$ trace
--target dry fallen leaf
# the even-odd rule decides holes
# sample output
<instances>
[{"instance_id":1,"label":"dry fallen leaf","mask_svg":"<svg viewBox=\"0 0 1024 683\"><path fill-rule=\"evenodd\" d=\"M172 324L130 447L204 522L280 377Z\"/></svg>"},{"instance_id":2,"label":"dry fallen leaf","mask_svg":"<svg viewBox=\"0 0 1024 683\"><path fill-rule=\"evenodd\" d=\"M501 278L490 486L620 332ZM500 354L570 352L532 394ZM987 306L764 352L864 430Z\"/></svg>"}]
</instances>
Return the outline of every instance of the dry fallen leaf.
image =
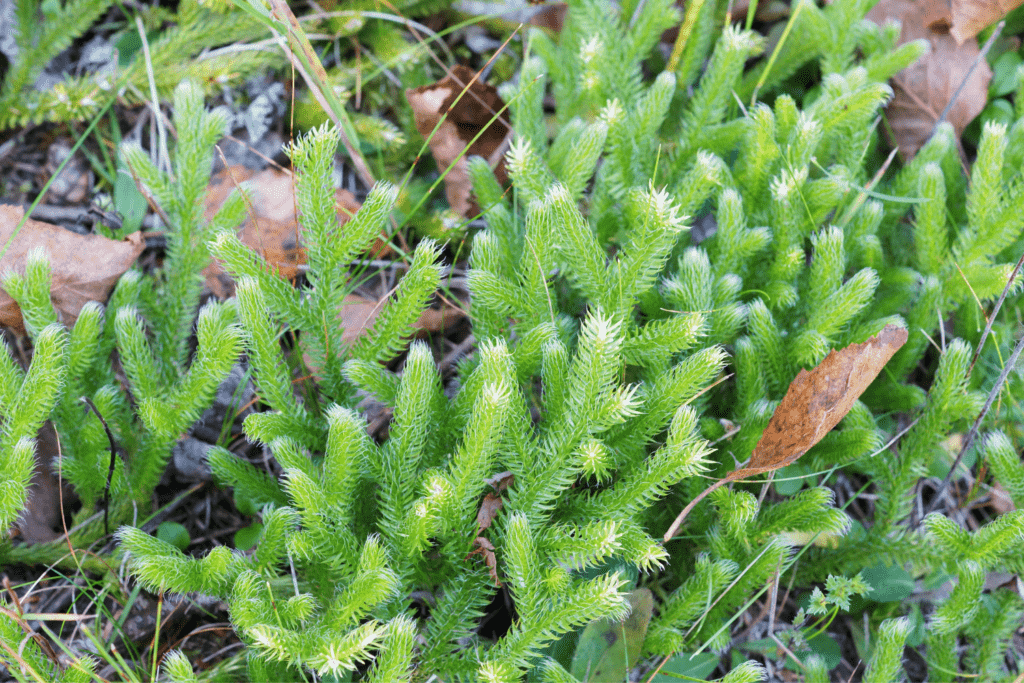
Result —
<instances>
[{"instance_id":1,"label":"dry fallen leaf","mask_svg":"<svg viewBox=\"0 0 1024 683\"><path fill-rule=\"evenodd\" d=\"M991 494L990 505L998 514L1002 514L1013 511L1017 508L1016 507L1010 494L1000 482L994 482L991 488Z\"/></svg>"},{"instance_id":2,"label":"dry fallen leaf","mask_svg":"<svg viewBox=\"0 0 1024 683\"><path fill-rule=\"evenodd\" d=\"M907 329L888 324L879 334L863 343L853 344L839 351L834 349L811 371L801 370L791 384L752 453L748 466L733 471L700 494L685 507L664 536L665 543L672 538L691 509L706 496L724 484L748 476L776 470L793 463L817 443L842 420L859 397L908 338Z\"/></svg>"},{"instance_id":3,"label":"dry fallen leaf","mask_svg":"<svg viewBox=\"0 0 1024 683\"><path fill-rule=\"evenodd\" d=\"M503 500L498 494L492 493L487 493L482 500L477 516L478 527L477 534L489 528L503 506Z\"/></svg>"},{"instance_id":4,"label":"dry fallen leaf","mask_svg":"<svg viewBox=\"0 0 1024 683\"><path fill-rule=\"evenodd\" d=\"M507 180L504 164L504 155L511 138L511 130L500 117L488 125L492 117L506 106L495 88L480 81L473 81L474 71L464 66L457 64L445 78L433 84L406 90L406 96L413 111L417 130L426 139L441 122L428 144L440 170L446 169L466 150L444 178L446 193L451 209L468 218L479 211L470 198L472 187L468 172L468 157L481 156L494 168L496 177L503 183ZM472 86L460 99L459 94L472 80ZM482 129L483 133L475 142L469 144Z\"/></svg>"},{"instance_id":5,"label":"dry fallen leaf","mask_svg":"<svg viewBox=\"0 0 1024 683\"><path fill-rule=\"evenodd\" d=\"M930 137L940 116L966 78L963 89L957 95L946 117L959 137L967 126L982 110L986 103L992 72L984 59L977 59L980 51L976 40L957 41L950 32L950 7L942 0L882 0L868 13L867 18L881 25L891 18L901 22L900 44L923 38L929 40L931 51L893 77L894 97L887 107L887 115L903 160L910 160Z\"/></svg>"},{"instance_id":6,"label":"dry fallen leaf","mask_svg":"<svg viewBox=\"0 0 1024 683\"><path fill-rule=\"evenodd\" d=\"M0 245L10 243L0 263L0 274L12 269L18 272L24 272L27 254L33 247L42 247L49 256L51 271L51 300L61 319L69 327L73 325L84 305L90 301L105 302L119 277L132 266L145 247L143 236L137 231L121 241L109 239L100 235L81 235L51 224L31 219L27 220L16 236L12 236L24 213L21 207L0 204ZM21 311L17 304L6 292L0 291L0 325L8 326L20 334L25 333Z\"/></svg>"},{"instance_id":7,"label":"dry fallen leaf","mask_svg":"<svg viewBox=\"0 0 1024 683\"><path fill-rule=\"evenodd\" d=\"M530 18L528 23L533 26L552 31L557 34L562 32L568 10L568 2L553 2L541 6Z\"/></svg>"},{"instance_id":8,"label":"dry fallen leaf","mask_svg":"<svg viewBox=\"0 0 1024 683\"><path fill-rule=\"evenodd\" d=\"M218 211L237 184L248 181L252 190L249 216L238 232L241 241L255 250L284 277L291 279L297 276L299 266L306 262L305 251L300 245L292 176L273 168L258 172L243 166L232 166L212 176L205 201L205 217L209 220ZM208 288L221 299L233 295L234 283L223 270L219 262L215 260L203 271ZM335 191L340 225L344 224L358 209L360 205L349 191L341 189ZM387 249L386 242L379 240L370 251L374 258L382 256Z\"/></svg>"},{"instance_id":9,"label":"dry fallen leaf","mask_svg":"<svg viewBox=\"0 0 1024 683\"><path fill-rule=\"evenodd\" d=\"M961 44L977 35L981 30L1005 17L1010 11L1024 4L1024 0L951 0L951 24L950 33L957 42Z\"/></svg>"},{"instance_id":10,"label":"dry fallen leaf","mask_svg":"<svg viewBox=\"0 0 1024 683\"><path fill-rule=\"evenodd\" d=\"M343 304L337 319L338 325L343 328L342 341L348 345L354 344L358 339L371 330L385 303L350 293L343 300ZM445 329L466 316L464 309L444 304L441 309L425 309L413 325L420 332L437 332ZM321 379L318 369L309 355L304 353L303 359L312 374L317 380Z\"/></svg>"},{"instance_id":11,"label":"dry fallen leaf","mask_svg":"<svg viewBox=\"0 0 1024 683\"><path fill-rule=\"evenodd\" d=\"M514 482L514 474L510 471L504 471L486 480L485 483L491 486L499 494L508 489Z\"/></svg>"},{"instance_id":12,"label":"dry fallen leaf","mask_svg":"<svg viewBox=\"0 0 1024 683\"><path fill-rule=\"evenodd\" d=\"M490 527L503 505L503 500L500 496L514 481L514 475L509 471L505 471L484 482L494 487L495 492L489 492L484 496L477 514L478 530L477 535Z\"/></svg>"},{"instance_id":13,"label":"dry fallen leaf","mask_svg":"<svg viewBox=\"0 0 1024 683\"><path fill-rule=\"evenodd\" d=\"M494 552L495 548L491 542L485 537L479 536L474 539L475 549L467 555L467 559L473 555L478 554L482 555L489 570L490 575L496 586L501 588L502 584L498 577L496 556Z\"/></svg>"}]
</instances>

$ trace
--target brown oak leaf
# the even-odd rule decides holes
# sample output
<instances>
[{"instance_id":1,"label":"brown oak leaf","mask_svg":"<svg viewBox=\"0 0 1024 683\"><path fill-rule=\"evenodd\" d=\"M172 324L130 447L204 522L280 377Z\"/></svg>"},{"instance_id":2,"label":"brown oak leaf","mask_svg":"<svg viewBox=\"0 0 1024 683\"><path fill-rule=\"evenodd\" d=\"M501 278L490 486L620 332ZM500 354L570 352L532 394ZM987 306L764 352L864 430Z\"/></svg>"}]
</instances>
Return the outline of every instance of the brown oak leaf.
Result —
<instances>
[{"instance_id":1,"label":"brown oak leaf","mask_svg":"<svg viewBox=\"0 0 1024 683\"><path fill-rule=\"evenodd\" d=\"M492 122L492 117L506 106L494 87L474 78L474 71L464 66L457 64L445 78L432 84L406 90L406 97L413 111L417 130L426 139L439 168L443 171L453 164L444 179L447 198L452 209L467 218L480 212L470 198L472 186L468 171L468 157L482 156L494 170L499 182L505 182L507 177L504 165L504 154L511 139L512 132L501 115Z\"/></svg>"},{"instance_id":2,"label":"brown oak leaf","mask_svg":"<svg viewBox=\"0 0 1024 683\"><path fill-rule=\"evenodd\" d=\"M951 24L950 33L957 42L961 44L977 35L981 30L1005 17L1010 11L1020 6L1024 0L951 0Z\"/></svg>"},{"instance_id":3,"label":"brown oak leaf","mask_svg":"<svg viewBox=\"0 0 1024 683\"><path fill-rule=\"evenodd\" d=\"M901 27L899 45L918 39L926 39L931 47L929 52L893 77L894 96L885 111L903 160L910 160L930 137L941 114L953 100L945 119L952 125L958 137L986 105L992 71L984 59L977 60L980 51L976 40L957 38L950 28L951 20L949 5L941 0L882 0L867 14L867 18L881 25L889 20L899 20Z\"/></svg>"},{"instance_id":4,"label":"brown oak leaf","mask_svg":"<svg viewBox=\"0 0 1024 683\"><path fill-rule=\"evenodd\" d=\"M28 219L15 236L14 232L24 215L22 207L2 205L0 209L0 245L8 245L0 263L0 274L12 269L23 273L29 249L42 247L49 256L51 272L50 300L66 326L72 327L83 306L90 301L105 302L120 276L132 266L145 247L145 242L140 232L133 233L120 241L112 240L97 234L81 235L45 222ZM0 324L10 327L18 333L24 333L23 320L19 306L6 292L0 291Z\"/></svg>"},{"instance_id":5,"label":"brown oak leaf","mask_svg":"<svg viewBox=\"0 0 1024 683\"><path fill-rule=\"evenodd\" d=\"M841 350L833 350L811 371L801 370L791 384L754 449L748 465L733 471L701 493L684 508L664 536L665 543L673 537L688 513L699 501L724 484L748 476L776 470L793 463L824 437L850 410L854 403L908 338L907 329L888 324L880 333L863 343L853 344Z\"/></svg>"}]
</instances>

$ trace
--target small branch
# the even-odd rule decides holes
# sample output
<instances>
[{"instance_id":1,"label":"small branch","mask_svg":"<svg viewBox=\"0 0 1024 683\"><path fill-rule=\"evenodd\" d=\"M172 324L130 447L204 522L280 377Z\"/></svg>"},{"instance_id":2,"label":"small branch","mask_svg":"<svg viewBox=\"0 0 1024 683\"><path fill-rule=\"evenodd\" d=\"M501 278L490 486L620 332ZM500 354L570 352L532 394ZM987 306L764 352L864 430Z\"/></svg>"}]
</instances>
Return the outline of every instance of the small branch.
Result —
<instances>
[{"instance_id":1,"label":"small branch","mask_svg":"<svg viewBox=\"0 0 1024 683\"><path fill-rule=\"evenodd\" d=\"M102 497L104 508L104 527L105 535L109 535L109 509L110 505L109 496L112 479L115 470L116 460L116 448L114 436L104 418L90 398L83 396L79 400L87 405L94 412L101 423L106 433L109 443L110 457L103 497Z\"/></svg>"},{"instance_id":2,"label":"small branch","mask_svg":"<svg viewBox=\"0 0 1024 683\"><path fill-rule=\"evenodd\" d=\"M691 510L702 500L712 492L731 480L726 477L719 480L703 491L688 504L680 513L666 532L663 538L663 543L668 543L674 536Z\"/></svg>"}]
</instances>

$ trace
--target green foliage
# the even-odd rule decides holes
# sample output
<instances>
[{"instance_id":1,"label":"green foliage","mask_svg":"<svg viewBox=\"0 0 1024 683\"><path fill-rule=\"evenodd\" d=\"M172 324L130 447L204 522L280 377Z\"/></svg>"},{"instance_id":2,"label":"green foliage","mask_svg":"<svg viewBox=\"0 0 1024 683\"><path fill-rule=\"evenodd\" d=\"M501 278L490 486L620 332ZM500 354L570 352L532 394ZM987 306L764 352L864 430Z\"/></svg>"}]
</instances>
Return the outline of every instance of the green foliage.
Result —
<instances>
[{"instance_id":1,"label":"green foliage","mask_svg":"<svg viewBox=\"0 0 1024 683\"><path fill-rule=\"evenodd\" d=\"M906 618L884 620L878 630L878 637L875 648L864 675L864 680L874 683L897 680L900 673L904 642L910 629L910 625Z\"/></svg>"},{"instance_id":2,"label":"green foliage","mask_svg":"<svg viewBox=\"0 0 1024 683\"><path fill-rule=\"evenodd\" d=\"M6 646L18 645L18 659L4 657L4 662L8 672L20 681L52 681L56 683L84 683L95 680L96 660L89 656L77 658L72 666L61 666L52 661L36 639L26 636L22 626L15 618L16 611L6 603L0 603L3 609L0 615L0 641Z\"/></svg>"},{"instance_id":3,"label":"green foliage","mask_svg":"<svg viewBox=\"0 0 1024 683\"><path fill-rule=\"evenodd\" d=\"M0 522L9 524L24 504L35 433L44 418L82 435L65 454L65 470L91 511L105 487L105 432L75 401L88 394L133 456L116 462L110 488L121 506L148 498L176 439L195 421L243 349L265 410L245 419L244 434L274 457L279 478L218 446L207 457L216 479L258 515L251 553L220 547L199 558L131 526L116 534L133 576L148 591L203 592L227 601L250 680L359 677L373 681L580 681L613 661L618 673L684 652L725 652L733 645L730 626L766 589L788 579L807 606L774 634L813 680L829 680L828 626L841 611L862 610L870 628L865 681L899 680L904 644L923 641L931 677L1008 677L1005 653L1024 611L1019 597L1004 588L985 591L986 575L1021 571L1022 513L1004 513L969 531L956 519L918 513L921 479L948 471L947 438L977 416L997 354L971 362L982 322L976 305L1001 293L1023 236L1022 123L984 125L969 183L962 176L952 128L943 124L914 160L873 185L880 158L875 122L891 93L884 80L921 54L919 43L894 49L897 32L861 21L870 3L853 0L795 4L792 33L769 72L759 36L729 25L713 36L719 2L692 5L694 34L670 70L644 81L661 64L651 51L663 31L681 19L670 1L573 3L559 40L532 31L519 80L505 87L517 136L505 159L513 189L505 191L482 158L468 163L486 227L474 236L468 277L475 352L443 378L428 344L409 341L414 323L443 280L442 247L422 239L408 255L410 265L369 332L349 346L337 321L356 276L348 266L375 241L399 200L399 188L379 182L343 229L338 224L330 175L339 134L324 124L289 147L309 269L300 285L289 283L233 234L245 207L237 193L208 225L198 213L210 170L208 148L222 131L194 85L176 89L174 176L160 171L139 148L125 150L129 166L169 221L167 260L155 279L123 278L107 310L89 306L68 333L50 308L46 261L38 253L3 285L21 305L36 351L28 374L0 353L0 406L4 419ZM738 481L695 508L679 538L658 542L678 510L709 484L747 460L793 378L842 346L865 341L890 324L907 327L910 339L838 426L774 481ZM1012 424L987 425L977 450L1018 507L1024 497L1024 477ZM198 303L198 271L213 254L237 280L237 298L199 310L194 355L187 342ZM484 637L477 622L501 588L516 610L507 632ZM955 588L920 611L899 605L921 578L949 577ZM869 509L838 509L831 477L839 469L845 485L873 486ZM387 439L371 439L358 404L369 394L390 411ZM813 60L823 81L808 93L780 93L788 77ZM194 680L188 660L176 652L163 662L169 680ZM117 391L107 358L116 346L133 401ZM762 681L766 668L746 661L720 680ZM550 84L559 130L549 139L541 105ZM619 625L624 642L593 653ZM714 229L699 239L688 233L699 218ZM299 371L314 378L300 394L292 385ZM635 597L657 595L653 610Z\"/></svg>"},{"instance_id":4,"label":"green foliage","mask_svg":"<svg viewBox=\"0 0 1024 683\"><path fill-rule=\"evenodd\" d=\"M17 366L6 348L0 355L0 380L3 384L0 411L3 417L3 427L0 436L0 452L5 453L0 465L0 529L8 528L24 508L28 492L27 487L35 465L35 449L36 435L58 396L66 377L67 332L55 323L38 330L33 363L26 374Z\"/></svg>"},{"instance_id":5,"label":"green foliage","mask_svg":"<svg viewBox=\"0 0 1024 683\"><path fill-rule=\"evenodd\" d=\"M377 184L355 216L341 229L337 223L334 194L329 192L333 153L338 145L338 133L325 125L301 139L290 150L297 172L296 202L303 219L303 235L309 256L308 289L294 289L287 280L266 268L261 258L242 244L232 230L221 230L210 245L213 252L239 281L238 298L240 315L260 391L276 413L253 415L249 433L268 443L277 435L292 436L301 431L304 442L321 449L327 430L322 417L296 401L277 341L276 321L303 332L301 343L320 379L324 402L351 403L355 389L343 372L344 361L351 357L363 362L364 372L374 364L391 360L405 349L412 326L441 280L437 246L428 240L420 243L412 255L410 267L394 295L382 308L371 331L348 350L342 337L344 330L338 323L345 292L354 285L345 265L374 242L396 199L397 190L388 183Z\"/></svg>"},{"instance_id":6,"label":"green foliage","mask_svg":"<svg viewBox=\"0 0 1024 683\"><path fill-rule=\"evenodd\" d=\"M214 56L200 54L227 42L253 40L262 36L262 27L240 11L216 11L193 0L182 1L175 16L169 17L159 8L143 12L142 20L148 32L160 29L167 18L176 23L150 39L148 65L143 49L134 49L126 67L115 79L107 72L67 77L51 89L37 91L32 85L50 61L86 32L114 4L108 0L73 0L63 5L32 0L16 0L16 35L18 52L0 89L0 129L33 125L46 121L61 123L86 119L95 115L116 92L133 105L149 100L151 74L159 96L166 99L182 79L193 79L209 88L217 84L235 80L283 63L283 56L272 51L252 50L229 50ZM129 21L119 41L123 48L132 43L142 44L136 25Z\"/></svg>"},{"instance_id":7,"label":"green foliage","mask_svg":"<svg viewBox=\"0 0 1024 683\"><path fill-rule=\"evenodd\" d=\"M48 103L37 96L22 99L49 62L89 28L93 22L103 14L112 3L108 0L73 0L62 7L58 4L49 6L54 13L40 21L41 5L35 0L20 0L16 4L16 22L15 29L18 54L9 68L0 93L0 128L7 128L22 122L86 117L100 105L94 97L95 93L86 94L80 84L72 80L70 91L66 84L60 84ZM63 98L62 107L52 107ZM62 111L67 118L60 119Z\"/></svg>"},{"instance_id":8,"label":"green foliage","mask_svg":"<svg viewBox=\"0 0 1024 683\"><path fill-rule=\"evenodd\" d=\"M85 304L70 332L62 327L50 301L50 271L45 253L36 250L29 256L24 273L8 273L3 286L19 305L36 350L27 377L8 358L2 363L5 426L3 452L13 454L4 460L4 480L12 493L3 497L5 512L0 524L6 529L24 502L25 484L31 471L34 438L43 420L50 418L62 440L61 470L85 504L78 517L81 521L93 514L106 489L111 457L114 465L109 484L111 505L108 511L116 523L129 517L132 502L148 501L165 468L173 446L211 403L219 384L239 357L240 343L233 304L205 305L194 324L201 289L198 273L209 262L205 243L210 229L199 211L210 173L210 147L222 134L223 122L203 109L201 91L186 81L175 91L175 122L181 133L175 156L175 179L157 170L140 148L128 148L124 153L156 203L173 222L167 228L168 255L156 277L144 279L135 271L121 278L105 310L96 303ZM229 202L212 222L213 227L238 224L241 201ZM117 380L109 353L115 348L132 393L131 405ZM76 538L86 542L103 533L95 518L77 531ZM113 456L101 416L128 457ZM99 413L84 408L80 398L88 396ZM196 347L191 355L188 343L195 323Z\"/></svg>"}]
</instances>

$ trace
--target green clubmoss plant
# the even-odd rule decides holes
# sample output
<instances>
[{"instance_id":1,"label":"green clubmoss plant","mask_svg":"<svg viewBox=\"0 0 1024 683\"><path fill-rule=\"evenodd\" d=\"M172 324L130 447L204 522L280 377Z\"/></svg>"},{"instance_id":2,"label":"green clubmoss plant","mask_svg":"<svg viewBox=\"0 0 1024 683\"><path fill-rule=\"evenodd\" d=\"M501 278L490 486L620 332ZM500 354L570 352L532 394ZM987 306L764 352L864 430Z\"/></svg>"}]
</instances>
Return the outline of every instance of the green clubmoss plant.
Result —
<instances>
[{"instance_id":1,"label":"green clubmoss plant","mask_svg":"<svg viewBox=\"0 0 1024 683\"><path fill-rule=\"evenodd\" d=\"M51 88L37 91L32 85L50 61L88 31L113 3L108 0L76 0L61 7L59 3L41 3L36 0L15 0L17 23L14 28L18 52L0 88L0 130L18 126L35 125L45 121L62 123L87 119L99 112L108 96L115 93L134 104L150 101L150 73L159 96L167 98L182 79L192 79L208 87L238 79L282 63L282 55L274 50L226 49L214 55L200 53L226 43L261 38L262 27L240 11L214 9L192 0L182 2L173 18L176 24L167 28L150 44L148 63L143 49L138 49L124 71L68 76ZM142 18L147 30L159 29L169 17L160 7L143 13ZM138 35L135 23L127 22L125 33Z\"/></svg>"},{"instance_id":2,"label":"green clubmoss plant","mask_svg":"<svg viewBox=\"0 0 1024 683\"><path fill-rule=\"evenodd\" d=\"M168 221L166 259L154 278L132 271L121 278L105 310L94 302L84 306L71 331L57 335L58 317L50 301L50 273L46 255L36 250L30 255L24 273L7 273L2 285L21 307L27 330L37 349L29 373L62 378L52 390L48 381L36 381L30 394L20 389L21 375L10 361L4 379L5 417L17 435L10 452L24 453L25 445L13 449L21 437L33 437L40 421L50 416L63 445L59 467L84 504L77 521L91 520L75 537L87 542L104 532L95 514L97 502L106 497L116 523L132 518L134 506L149 500L162 475L173 446L210 404L217 388L240 355L240 338L233 305L211 303L197 313L202 285L199 273L209 260L205 244L211 230L240 224L245 208L240 196L230 200L208 225L200 211L210 175L212 146L223 133L223 120L204 110L201 90L186 81L175 92L175 122L179 131L173 178L157 170L140 148L127 147L124 156ZM130 455L115 455L99 417L82 403L82 397L89 397L110 428L118 446ZM117 381L110 354L115 348L131 392L130 400ZM60 355L54 355L53 346L61 337ZM11 460L11 467L25 465L20 457ZM196 341L194 350L188 342L194 333Z\"/></svg>"}]
</instances>

